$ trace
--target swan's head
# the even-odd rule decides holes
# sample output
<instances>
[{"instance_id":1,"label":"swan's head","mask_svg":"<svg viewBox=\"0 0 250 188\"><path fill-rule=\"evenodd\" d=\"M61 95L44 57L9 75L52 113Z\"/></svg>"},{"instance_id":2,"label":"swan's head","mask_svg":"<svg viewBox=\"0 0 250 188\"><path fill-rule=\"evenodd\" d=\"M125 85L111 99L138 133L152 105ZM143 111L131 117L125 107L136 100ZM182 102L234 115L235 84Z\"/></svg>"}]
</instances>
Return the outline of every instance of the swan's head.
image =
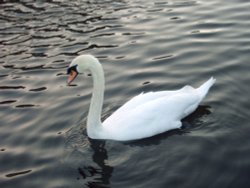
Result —
<instances>
[{"instance_id":1,"label":"swan's head","mask_svg":"<svg viewBox=\"0 0 250 188\"><path fill-rule=\"evenodd\" d=\"M67 74L69 75L67 81L68 85L73 82L73 80L77 77L79 73L83 73L86 71L84 70L90 69L91 66L97 63L99 63L98 59L91 55L81 55L79 56L78 56L74 59L72 61L69 66L67 70Z\"/></svg>"}]
</instances>

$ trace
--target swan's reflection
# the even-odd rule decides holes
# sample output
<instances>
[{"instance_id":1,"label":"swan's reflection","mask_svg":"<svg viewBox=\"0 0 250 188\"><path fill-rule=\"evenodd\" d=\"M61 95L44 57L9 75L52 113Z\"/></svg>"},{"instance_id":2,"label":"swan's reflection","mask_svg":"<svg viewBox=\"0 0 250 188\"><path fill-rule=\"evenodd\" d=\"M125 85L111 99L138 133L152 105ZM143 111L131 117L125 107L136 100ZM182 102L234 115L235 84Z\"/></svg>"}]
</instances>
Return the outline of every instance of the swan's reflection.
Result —
<instances>
[{"instance_id":1,"label":"swan's reflection","mask_svg":"<svg viewBox=\"0 0 250 188\"><path fill-rule=\"evenodd\" d=\"M84 187L106 187L104 188L110 187L110 180L113 171L113 167L109 166L106 162L108 159L108 153L105 147L105 141L101 140L93 140L87 137L86 130L82 128L82 124L79 124L69 130L66 134L66 148L70 151L66 157L65 162L69 164L70 167L74 169L74 173L77 172L77 178L79 184L84 184L83 188Z\"/></svg>"},{"instance_id":2,"label":"swan's reflection","mask_svg":"<svg viewBox=\"0 0 250 188\"><path fill-rule=\"evenodd\" d=\"M202 123L202 119L200 119L204 116L211 114L211 109L210 111L211 107L208 105L200 105L194 112L182 120L183 126L185 127L181 127L185 129L187 124L196 124L196 126L200 126ZM192 127L195 127L191 125L189 125Z\"/></svg>"},{"instance_id":3,"label":"swan's reflection","mask_svg":"<svg viewBox=\"0 0 250 188\"><path fill-rule=\"evenodd\" d=\"M112 175L113 169L114 168L110 166L106 164L105 165L105 160L109 159L108 158L107 150L105 148L105 141L102 141L89 139L90 145L90 146L93 150L94 151L92 156L93 162L94 162L101 168L92 167L94 166L89 166L82 168L78 168L78 169L79 174L84 178L82 179L89 179L87 178L92 177L94 178L90 178L90 180L86 182L86 184L89 187L109 187L110 183L110 179Z\"/></svg>"}]
</instances>

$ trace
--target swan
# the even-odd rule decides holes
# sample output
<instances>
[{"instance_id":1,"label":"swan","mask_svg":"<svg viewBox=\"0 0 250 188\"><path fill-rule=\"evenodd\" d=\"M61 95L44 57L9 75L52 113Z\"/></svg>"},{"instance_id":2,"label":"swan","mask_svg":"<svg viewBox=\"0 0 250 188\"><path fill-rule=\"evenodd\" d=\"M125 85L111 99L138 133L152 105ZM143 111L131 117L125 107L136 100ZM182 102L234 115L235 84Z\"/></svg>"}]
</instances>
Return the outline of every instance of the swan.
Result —
<instances>
[{"instance_id":1,"label":"swan","mask_svg":"<svg viewBox=\"0 0 250 188\"><path fill-rule=\"evenodd\" d=\"M197 108L199 104L206 95L210 88L216 80L212 77L202 85L196 89L188 85L176 91L163 91L142 93L132 98L105 120L101 123L101 116L104 94L105 82L103 69L98 59L91 55L80 55L72 60L67 70L68 77L67 81L68 85L76 78L79 73L83 73L85 70L89 70L93 78L93 91L89 110L87 120L87 133L90 138L95 139L103 139L123 141L134 140L140 139L153 136L167 131L173 129L177 129L182 126L181 119L192 113Z\"/></svg>"}]
</instances>

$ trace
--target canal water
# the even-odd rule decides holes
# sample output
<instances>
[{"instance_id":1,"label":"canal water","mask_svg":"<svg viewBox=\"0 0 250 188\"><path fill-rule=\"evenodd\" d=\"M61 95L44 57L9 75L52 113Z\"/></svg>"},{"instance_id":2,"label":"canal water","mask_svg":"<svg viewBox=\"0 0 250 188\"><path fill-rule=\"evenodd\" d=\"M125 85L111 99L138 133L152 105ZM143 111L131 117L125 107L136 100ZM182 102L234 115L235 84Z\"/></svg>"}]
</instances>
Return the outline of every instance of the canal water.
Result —
<instances>
[{"instance_id":1,"label":"canal water","mask_svg":"<svg viewBox=\"0 0 250 188\"><path fill-rule=\"evenodd\" d=\"M0 188L34 188L78 188L82 187L143 188L147 187L168 188L222 188L249 187L250 161L250 126L249 122L250 64L250 2L246 0L198 0L153 0L149 1L137 0L79 0L65 1L51 0L45 1L22 0L18 1L1 1L0 6ZM79 76L72 86L67 86L66 70L71 60L81 54L92 54L98 58L104 67L106 82L105 98L102 118L104 119L132 97L142 92L178 89L187 84L197 87L213 75L218 80L195 112L183 120L182 128L149 138L136 141L122 142L106 140L99 141L88 139L86 132L86 120L92 92L92 76L88 74Z\"/></svg>"}]
</instances>

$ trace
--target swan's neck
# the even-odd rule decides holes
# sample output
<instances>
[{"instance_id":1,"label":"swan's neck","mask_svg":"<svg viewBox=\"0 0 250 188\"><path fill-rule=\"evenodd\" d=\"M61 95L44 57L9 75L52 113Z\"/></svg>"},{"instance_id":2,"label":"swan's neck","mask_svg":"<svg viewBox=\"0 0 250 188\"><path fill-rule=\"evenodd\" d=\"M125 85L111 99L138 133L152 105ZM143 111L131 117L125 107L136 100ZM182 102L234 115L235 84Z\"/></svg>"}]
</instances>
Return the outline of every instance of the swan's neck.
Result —
<instances>
[{"instance_id":1,"label":"swan's neck","mask_svg":"<svg viewBox=\"0 0 250 188\"><path fill-rule=\"evenodd\" d=\"M103 132L103 127L101 121L101 115L103 103L105 84L104 75L102 65L98 62L94 63L89 64L89 69L92 75L93 79L93 89L91 101L88 115L87 124L87 131L88 135L92 138L98 138L102 137L100 136Z\"/></svg>"}]
</instances>

